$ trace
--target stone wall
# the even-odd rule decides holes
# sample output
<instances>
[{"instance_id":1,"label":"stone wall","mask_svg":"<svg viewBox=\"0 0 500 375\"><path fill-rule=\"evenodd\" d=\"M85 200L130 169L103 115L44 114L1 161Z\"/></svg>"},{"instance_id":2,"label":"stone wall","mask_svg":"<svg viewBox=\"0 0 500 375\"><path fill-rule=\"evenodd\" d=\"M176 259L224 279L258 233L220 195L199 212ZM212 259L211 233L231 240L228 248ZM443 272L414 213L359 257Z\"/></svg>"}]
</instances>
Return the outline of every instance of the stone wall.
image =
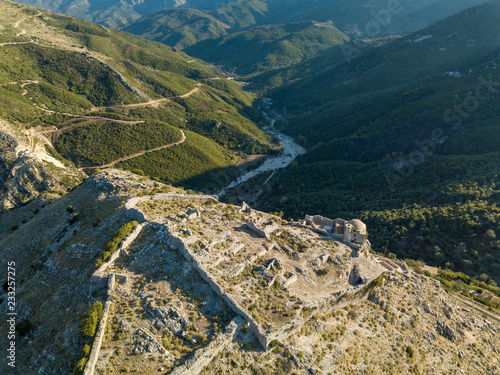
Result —
<instances>
[{"instance_id":1,"label":"stone wall","mask_svg":"<svg viewBox=\"0 0 500 375\"><path fill-rule=\"evenodd\" d=\"M145 226L147 223L141 223L135 227L131 233L121 242L117 250L110 256L109 260L98 268L91 277L91 288L94 290L98 290L107 286L107 301L105 302L104 313L95 336L90 354L84 369L84 375L93 375L95 371L95 367L98 359L100 350L104 336L107 321L111 304L111 295L116 283L116 278L114 273L108 274L104 273L111 264L113 264L120 256L129 255L126 250L137 237Z\"/></svg>"},{"instance_id":2,"label":"stone wall","mask_svg":"<svg viewBox=\"0 0 500 375\"><path fill-rule=\"evenodd\" d=\"M171 248L180 251L198 273L211 287L216 294L222 298L231 310L240 316L248 323L250 332L255 335L259 342L265 350L268 350L271 341L275 340L282 341L298 330L309 320L315 315L321 312L342 308L349 305L363 300L367 298L368 293L363 289L366 285L357 286L339 293L339 297L334 297L315 304L308 304L312 309L309 314L283 326L276 332L270 333L265 331L245 309L241 307L239 303L226 293L223 287L218 284L203 267L199 261L191 254L187 245L183 240L170 233L168 226L162 223L156 223L166 230L167 238L167 242ZM153 197L138 198L134 198L129 201L126 206L128 210L132 210L133 216L137 212L145 217L141 210L136 207L140 202L151 200L184 199L216 200L217 197L209 196L190 196L175 194L158 194ZM255 226L253 222L249 221L246 225L266 238L268 237L265 231ZM317 216L313 218L326 221L330 224L330 219ZM173 374L193 373L191 372L178 372L174 370ZM183 371L188 371L185 367ZM194 375L199 372L193 372Z\"/></svg>"},{"instance_id":3,"label":"stone wall","mask_svg":"<svg viewBox=\"0 0 500 375\"><path fill-rule=\"evenodd\" d=\"M258 234L260 236L269 240L271 240L270 235L270 234L278 229L279 229L279 225L273 221L272 224L267 225L265 224L260 228L252 221L247 221L246 224L247 227Z\"/></svg>"},{"instance_id":4,"label":"stone wall","mask_svg":"<svg viewBox=\"0 0 500 375\"><path fill-rule=\"evenodd\" d=\"M302 326L319 313L330 311L343 308L352 304L361 302L367 299L369 294L365 288L367 284L348 289L338 298L333 297L327 300L314 304L310 304L307 306L312 308L311 312L305 317L298 318L292 323L288 323L280 328L277 332L267 336L268 344L273 340L277 340L281 342L288 338L292 334L300 330Z\"/></svg>"},{"instance_id":5,"label":"stone wall","mask_svg":"<svg viewBox=\"0 0 500 375\"><path fill-rule=\"evenodd\" d=\"M84 375L94 375L95 371L95 367L98 359L101 346L104 338L105 330L111 304L111 300L107 300L105 304L104 309L104 313L102 318L99 324L97 332L95 336L91 351L83 372Z\"/></svg>"},{"instance_id":6,"label":"stone wall","mask_svg":"<svg viewBox=\"0 0 500 375\"><path fill-rule=\"evenodd\" d=\"M174 369L169 375L198 375L213 359L217 355L231 342L237 334L243 324L243 319L240 317L235 317L226 327L223 333L221 333L205 347L196 351L194 355L181 366Z\"/></svg>"},{"instance_id":7,"label":"stone wall","mask_svg":"<svg viewBox=\"0 0 500 375\"><path fill-rule=\"evenodd\" d=\"M145 201L141 198L133 198L131 199L125 203L125 207L127 216L131 219L136 220L140 223L143 223L147 221L146 215L139 209L136 206L143 201Z\"/></svg>"},{"instance_id":8,"label":"stone wall","mask_svg":"<svg viewBox=\"0 0 500 375\"><path fill-rule=\"evenodd\" d=\"M267 350L270 342L269 336L263 329L247 311L241 307L239 303L226 293L223 287L219 285L216 281L212 279L208 272L202 267L200 262L194 258L192 254L189 252L188 248L181 239L173 235L168 231L168 227L165 226L168 234L168 238L170 246L177 250L179 250L188 261L192 264L193 268L197 271L201 278L207 282L215 293L222 298L231 310L245 319L246 322L249 323L249 329L257 338L260 344Z\"/></svg>"},{"instance_id":9,"label":"stone wall","mask_svg":"<svg viewBox=\"0 0 500 375\"><path fill-rule=\"evenodd\" d=\"M306 215L305 217L306 221L313 222L317 222L323 225L333 226L335 221L331 219L318 215L313 215L315 216L310 215Z\"/></svg>"},{"instance_id":10,"label":"stone wall","mask_svg":"<svg viewBox=\"0 0 500 375\"><path fill-rule=\"evenodd\" d=\"M146 223L143 223L136 226L132 231L120 244L118 248L108 259L108 261L103 264L92 274L91 279L91 287L92 291L99 290L105 287L107 282L107 276L105 273L106 269L116 261L119 257L128 255L128 252L126 250L131 244L138 236L144 227L145 227Z\"/></svg>"},{"instance_id":11,"label":"stone wall","mask_svg":"<svg viewBox=\"0 0 500 375\"><path fill-rule=\"evenodd\" d=\"M269 239L267 233L263 230L257 227L254 222L250 221L247 221L246 224L247 227L251 230L258 234L260 237L264 238Z\"/></svg>"},{"instance_id":12,"label":"stone wall","mask_svg":"<svg viewBox=\"0 0 500 375\"><path fill-rule=\"evenodd\" d=\"M128 217L141 223L151 220L151 218L148 218L137 206L141 203L146 201L163 200L189 200L212 201L218 201L218 196L214 195L189 195L173 193L160 193L153 196L138 197L132 198L125 203L126 213Z\"/></svg>"}]
</instances>

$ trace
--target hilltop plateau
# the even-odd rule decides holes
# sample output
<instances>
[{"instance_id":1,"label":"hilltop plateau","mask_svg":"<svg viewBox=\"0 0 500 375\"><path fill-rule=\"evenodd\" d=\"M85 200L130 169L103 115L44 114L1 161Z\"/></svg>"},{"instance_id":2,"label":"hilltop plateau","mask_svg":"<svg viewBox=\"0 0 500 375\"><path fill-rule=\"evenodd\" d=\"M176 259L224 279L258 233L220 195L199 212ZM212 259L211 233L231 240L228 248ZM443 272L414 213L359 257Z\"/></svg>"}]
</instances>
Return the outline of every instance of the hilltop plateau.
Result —
<instances>
[{"instance_id":1,"label":"hilltop plateau","mask_svg":"<svg viewBox=\"0 0 500 375\"><path fill-rule=\"evenodd\" d=\"M473 374L493 374L499 371L498 335L500 324L498 316L453 293L446 292L437 280L416 273L403 262L380 257L371 253L369 243L346 242L338 237L317 233L316 225L282 220L276 216L253 210L245 204L241 207L217 202L216 197L192 194L124 171L108 170L95 174L65 196L41 209L35 218L5 234L0 243L2 261L16 261L18 286L17 292L18 320L24 326L17 349L19 372L57 374L94 368L96 374L129 373L214 374L218 373L265 374L290 373L434 373L440 371ZM3 311L7 305L4 294L0 305ZM359 221L351 220L352 224L363 230ZM0 224L5 227L5 216L0 216Z\"/></svg>"}]
</instances>

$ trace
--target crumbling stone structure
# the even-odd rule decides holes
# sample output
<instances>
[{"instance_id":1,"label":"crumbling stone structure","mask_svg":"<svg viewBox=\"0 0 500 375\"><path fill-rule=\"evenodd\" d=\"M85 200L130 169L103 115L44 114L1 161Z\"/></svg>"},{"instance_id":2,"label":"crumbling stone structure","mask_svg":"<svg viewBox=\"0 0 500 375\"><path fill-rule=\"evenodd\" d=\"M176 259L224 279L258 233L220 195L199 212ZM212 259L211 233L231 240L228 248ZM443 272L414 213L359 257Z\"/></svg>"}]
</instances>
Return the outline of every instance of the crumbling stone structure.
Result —
<instances>
[{"instance_id":1,"label":"crumbling stone structure","mask_svg":"<svg viewBox=\"0 0 500 375\"><path fill-rule=\"evenodd\" d=\"M351 283L352 288L347 288L327 298L305 304L308 312L283 325L275 331L264 329L244 307L222 286L203 263L209 259L206 250L195 252L191 248L196 239L177 235L171 232L167 224L147 218L137 205L143 201L175 199L178 194L159 194L152 197L134 198L128 202L126 206L131 215L141 215L153 225L157 226L159 234L170 248L177 250L188 260L203 280L207 282L215 293L220 296L231 310L244 319L249 330L257 339L264 349L268 350L273 340L283 340L291 334L301 328L303 324L319 312L334 308L339 308L366 298L366 294L363 288L375 278L379 276L383 269L369 254L351 261L352 278L355 282ZM321 216L308 216L299 225L312 229L333 239L338 239L346 243L354 250L364 250L369 247L369 243L366 239L366 225L359 220L328 219ZM244 204L240 212L247 212L249 217L245 225L262 238L267 240L262 250L254 254L245 264L251 264L274 247L280 248L272 239L271 234L282 227L273 219L266 219ZM275 282L280 283L285 289L298 281L298 276L295 272L279 273L275 276L269 271L274 267L279 265L280 261L276 258L267 259L260 267L253 268L269 278L269 285ZM317 267L324 266L332 256L326 251L313 260ZM240 264L227 270L226 274L232 277L244 269L244 265ZM187 196L179 195L184 199L198 199L203 200L212 199L212 196ZM202 214L197 210L192 209L185 213L197 219ZM229 248L228 252L242 248L237 242ZM283 253L287 251L284 244ZM349 278L350 270L346 272Z\"/></svg>"},{"instance_id":2,"label":"crumbling stone structure","mask_svg":"<svg viewBox=\"0 0 500 375\"><path fill-rule=\"evenodd\" d=\"M348 221L338 218L334 220L317 215L312 216L310 215L306 215L304 220L300 221L299 224L309 228L321 234L329 236L333 238L338 239L351 246L357 249L363 248L367 240L367 233L366 226L362 221L355 219Z\"/></svg>"},{"instance_id":3,"label":"crumbling stone structure","mask_svg":"<svg viewBox=\"0 0 500 375\"><path fill-rule=\"evenodd\" d=\"M279 229L279 225L273 220L267 221L267 222L261 218L256 219L247 221L246 226L258 234L262 237L270 240L270 234Z\"/></svg>"}]
</instances>

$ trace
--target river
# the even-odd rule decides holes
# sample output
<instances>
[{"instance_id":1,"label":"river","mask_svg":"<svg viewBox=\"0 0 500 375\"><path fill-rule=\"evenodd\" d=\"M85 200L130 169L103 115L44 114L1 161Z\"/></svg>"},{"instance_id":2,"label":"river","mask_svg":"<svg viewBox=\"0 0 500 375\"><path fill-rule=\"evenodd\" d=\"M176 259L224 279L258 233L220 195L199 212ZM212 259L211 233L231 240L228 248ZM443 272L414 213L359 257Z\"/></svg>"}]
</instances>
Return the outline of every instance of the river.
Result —
<instances>
[{"instance_id":1,"label":"river","mask_svg":"<svg viewBox=\"0 0 500 375\"><path fill-rule=\"evenodd\" d=\"M278 115L270 110L271 99L265 97L263 100L265 108L260 109L268 121L268 125L262 128L269 134L277 138L282 144L283 148L280 154L272 157L267 158L263 164L257 168L247 172L241 175L216 194L220 197L226 194L228 190L231 190L252 178L260 174L271 171L275 171L286 167L298 156L305 153L305 149L294 142L293 138L277 131L274 127L275 122L279 119Z\"/></svg>"}]
</instances>

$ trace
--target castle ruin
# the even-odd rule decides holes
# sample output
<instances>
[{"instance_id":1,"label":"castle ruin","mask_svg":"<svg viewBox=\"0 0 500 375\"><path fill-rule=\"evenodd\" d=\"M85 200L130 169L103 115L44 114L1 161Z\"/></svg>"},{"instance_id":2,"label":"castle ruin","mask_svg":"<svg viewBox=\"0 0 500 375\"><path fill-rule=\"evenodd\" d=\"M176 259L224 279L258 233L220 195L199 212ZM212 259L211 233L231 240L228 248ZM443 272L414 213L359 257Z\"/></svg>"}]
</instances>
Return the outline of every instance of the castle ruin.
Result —
<instances>
[{"instance_id":1,"label":"castle ruin","mask_svg":"<svg viewBox=\"0 0 500 375\"><path fill-rule=\"evenodd\" d=\"M306 215L304 220L299 221L299 225L307 227L316 232L342 241L357 250L362 249L367 244L367 234L366 225L358 219L346 220L339 218L333 220L319 215Z\"/></svg>"}]
</instances>

